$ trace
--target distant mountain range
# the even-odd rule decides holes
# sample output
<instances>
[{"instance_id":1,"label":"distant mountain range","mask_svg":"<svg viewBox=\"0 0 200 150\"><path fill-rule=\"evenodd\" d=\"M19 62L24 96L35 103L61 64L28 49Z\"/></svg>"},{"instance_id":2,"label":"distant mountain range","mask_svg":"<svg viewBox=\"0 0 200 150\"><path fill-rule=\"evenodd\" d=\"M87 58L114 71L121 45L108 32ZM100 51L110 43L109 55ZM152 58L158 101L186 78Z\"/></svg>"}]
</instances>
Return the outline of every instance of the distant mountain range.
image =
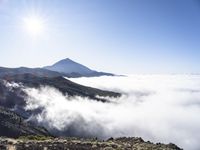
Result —
<instances>
[{"instance_id":1,"label":"distant mountain range","mask_svg":"<svg viewBox=\"0 0 200 150\"><path fill-rule=\"evenodd\" d=\"M67 58L59 61L51 66L47 66L42 68L30 68L24 67L14 68L10 68L0 67L0 77L8 76L13 75L28 74L32 74L41 77L56 77L60 76L73 77L90 77L101 76L105 75L107 76L111 76L115 75L111 73L100 72L92 70L85 66L71 60L72 59Z\"/></svg>"}]
</instances>

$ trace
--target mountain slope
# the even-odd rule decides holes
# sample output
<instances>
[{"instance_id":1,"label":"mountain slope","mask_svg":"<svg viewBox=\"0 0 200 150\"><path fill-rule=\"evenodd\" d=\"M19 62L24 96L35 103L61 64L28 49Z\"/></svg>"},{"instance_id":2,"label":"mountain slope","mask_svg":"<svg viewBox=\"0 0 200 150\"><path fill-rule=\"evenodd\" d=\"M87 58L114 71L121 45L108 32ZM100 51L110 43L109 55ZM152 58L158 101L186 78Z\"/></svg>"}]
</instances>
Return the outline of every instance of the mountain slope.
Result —
<instances>
[{"instance_id":1,"label":"mountain slope","mask_svg":"<svg viewBox=\"0 0 200 150\"><path fill-rule=\"evenodd\" d=\"M88 77L97 76L108 75L112 76L114 74L102 72L99 72L92 70L87 67L72 60L68 58L61 60L51 66L47 66L43 68L53 71L56 71L57 72L75 76L79 77L84 76Z\"/></svg>"},{"instance_id":2,"label":"mountain slope","mask_svg":"<svg viewBox=\"0 0 200 150\"><path fill-rule=\"evenodd\" d=\"M15 68L10 68L0 67L0 77L10 76L15 75L20 75L28 73L28 74L32 74L36 76L43 77L53 77L62 76L63 74L53 71L48 70L43 68L29 68L25 67Z\"/></svg>"},{"instance_id":3,"label":"mountain slope","mask_svg":"<svg viewBox=\"0 0 200 150\"><path fill-rule=\"evenodd\" d=\"M30 88L39 88L45 86L53 87L57 89L65 95L66 94L71 97L75 96L79 96L89 98L92 100L96 101L109 102L107 99L102 97L118 97L122 94L113 92L100 90L95 88L88 87L77 84L60 76L61 77L40 77L30 74L20 74L16 75L3 77L0 77L0 106L5 109L0 109L0 136L16 137L20 135L26 135L33 134L40 135L40 132L36 130L38 128L33 128L23 122L22 126L19 125L21 121L24 118L34 122L35 125L39 122L29 119L32 115L36 115L43 111L43 107L33 110L25 110L27 94L23 89L27 87ZM12 110L13 112L8 111Z\"/></svg>"},{"instance_id":4,"label":"mountain slope","mask_svg":"<svg viewBox=\"0 0 200 150\"><path fill-rule=\"evenodd\" d=\"M125 137L113 139L113 138L107 139L109 140L102 141L95 139L90 139L70 138L53 138L46 140L29 140L29 137L23 137L26 139L14 139L0 138L0 145L2 148L2 150L6 149L6 147L12 147L12 149L23 150L42 150L46 149L51 150L68 150L66 149L75 150L183 150L180 148L172 143L167 144L157 143L155 144L151 142L147 141L148 142L145 141L141 138L135 137L129 138L125 138Z\"/></svg>"},{"instance_id":5,"label":"mountain slope","mask_svg":"<svg viewBox=\"0 0 200 150\"><path fill-rule=\"evenodd\" d=\"M35 125L34 126L29 123L28 123L20 116L14 112L10 110L0 106L0 136L12 137L16 137L28 135L41 135L48 136L50 135L47 130L41 127L39 127Z\"/></svg>"},{"instance_id":6,"label":"mountain slope","mask_svg":"<svg viewBox=\"0 0 200 150\"><path fill-rule=\"evenodd\" d=\"M30 87L37 88L43 85L44 86L50 86L55 88L62 92L64 94L66 94L70 96L77 96L88 97L95 100L100 100L102 99L96 98L97 94L98 96L107 97L118 97L122 95L119 93L108 91L106 91L98 89L85 86L75 83L60 76L58 77L40 77L30 74L23 74L21 75L16 75L2 78L2 79L7 81L8 82L12 82L21 83L25 86Z\"/></svg>"},{"instance_id":7,"label":"mountain slope","mask_svg":"<svg viewBox=\"0 0 200 150\"><path fill-rule=\"evenodd\" d=\"M5 76L7 77L0 78L0 106L7 107L5 108L13 109L19 114L27 118L33 113L38 113L36 112L27 112L24 108L26 103L25 100L27 95L26 94L22 89L21 91L21 87L12 87L12 89L11 90L9 86L6 86L6 83L19 83L26 87L33 88L38 88L42 86L48 86L53 87L57 89L63 93L64 95L66 94L69 96L76 96L87 97L93 100L105 102L109 101L105 98L101 98L97 97L97 95L101 97L118 97L122 94L114 92L106 91L105 91L94 88L83 86L70 81L62 77L55 77L51 78L45 77L41 77L35 76L31 74L22 74L24 75Z\"/></svg>"}]
</instances>

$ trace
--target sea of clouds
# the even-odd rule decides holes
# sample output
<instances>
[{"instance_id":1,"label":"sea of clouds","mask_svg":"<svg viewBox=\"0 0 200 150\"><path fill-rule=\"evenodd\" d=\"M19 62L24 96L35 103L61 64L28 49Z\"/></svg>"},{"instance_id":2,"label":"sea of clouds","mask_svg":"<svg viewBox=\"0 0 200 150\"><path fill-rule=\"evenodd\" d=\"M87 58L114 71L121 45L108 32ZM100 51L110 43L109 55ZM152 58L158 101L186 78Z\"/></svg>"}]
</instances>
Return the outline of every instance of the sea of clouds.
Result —
<instances>
[{"instance_id":1,"label":"sea of clouds","mask_svg":"<svg viewBox=\"0 0 200 150\"><path fill-rule=\"evenodd\" d=\"M39 108L43 108L42 112L31 118L36 120L54 133L58 133L61 135L65 135L85 137L97 137L103 139L110 137L133 136L141 137L146 140L167 143L172 142L185 149L194 150L200 149L200 96L200 75L133 75L131 76L119 76L113 77L109 76L86 78L74 78L70 80L80 84L97 88L124 93L120 98L109 98L110 102L108 103L99 102L87 98L77 97L68 97L56 89L51 87L42 87L38 89L30 88L25 88L24 91L28 94L26 110L34 110Z\"/></svg>"}]
</instances>

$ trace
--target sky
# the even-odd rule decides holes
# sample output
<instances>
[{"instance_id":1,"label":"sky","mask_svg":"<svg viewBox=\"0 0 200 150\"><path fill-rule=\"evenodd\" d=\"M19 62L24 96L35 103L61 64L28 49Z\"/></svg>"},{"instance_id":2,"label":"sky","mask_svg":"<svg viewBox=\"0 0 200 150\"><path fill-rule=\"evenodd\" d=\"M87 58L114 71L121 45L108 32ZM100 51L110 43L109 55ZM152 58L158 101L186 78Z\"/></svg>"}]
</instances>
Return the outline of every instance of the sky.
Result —
<instances>
[{"instance_id":1,"label":"sky","mask_svg":"<svg viewBox=\"0 0 200 150\"><path fill-rule=\"evenodd\" d=\"M108 72L125 74L156 73L200 73L199 65L200 63L200 0L128 0L44 0L0 0L0 66L9 67L17 67L21 66L32 67L40 67L52 64L59 60L66 58L70 58L95 70ZM40 30L37 34L33 33L36 30ZM32 18L36 18L35 25Z\"/></svg>"}]
</instances>

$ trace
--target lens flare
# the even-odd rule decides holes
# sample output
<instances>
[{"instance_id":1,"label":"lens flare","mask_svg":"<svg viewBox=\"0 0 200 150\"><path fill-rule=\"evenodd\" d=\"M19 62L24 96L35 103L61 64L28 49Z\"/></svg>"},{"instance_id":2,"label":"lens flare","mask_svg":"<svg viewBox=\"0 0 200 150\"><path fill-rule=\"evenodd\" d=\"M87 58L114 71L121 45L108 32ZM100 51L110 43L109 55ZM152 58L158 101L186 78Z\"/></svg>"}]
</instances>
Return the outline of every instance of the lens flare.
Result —
<instances>
[{"instance_id":1,"label":"lens flare","mask_svg":"<svg viewBox=\"0 0 200 150\"><path fill-rule=\"evenodd\" d=\"M28 17L23 19L24 21L24 25L27 32L32 35L35 36L39 35L43 33L45 28L44 21L42 18L35 16L30 16Z\"/></svg>"}]
</instances>

